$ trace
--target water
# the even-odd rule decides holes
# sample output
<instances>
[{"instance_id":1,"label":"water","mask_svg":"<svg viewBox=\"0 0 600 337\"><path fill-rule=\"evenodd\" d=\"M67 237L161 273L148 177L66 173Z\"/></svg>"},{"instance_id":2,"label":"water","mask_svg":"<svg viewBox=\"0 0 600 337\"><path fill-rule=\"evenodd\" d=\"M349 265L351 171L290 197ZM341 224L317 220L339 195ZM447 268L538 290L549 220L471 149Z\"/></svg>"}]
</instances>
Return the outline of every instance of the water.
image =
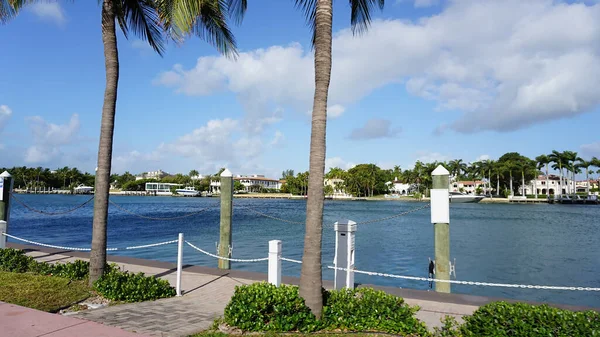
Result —
<instances>
[{"instance_id":1,"label":"water","mask_svg":"<svg viewBox=\"0 0 600 337\"><path fill-rule=\"evenodd\" d=\"M600 207L580 205L451 204L451 259L456 258L456 275L458 280L510 283L567 286L600 287L600 272L597 268L600 261ZM429 257L433 258L433 228L428 210L424 209L389 221L359 226L356 235L356 269L426 277ZM111 205L109 209L108 247L123 247L176 239L179 232L185 233L185 239L214 254L219 236L219 212L217 208L183 219L167 221L155 221L139 218L124 212ZM269 240L278 239L283 241L283 257L302 259L304 227L262 217L243 208L234 208L233 223L233 258L259 258L267 256ZM50 244L77 247L89 247L92 233L92 203L68 215L48 216L34 213L13 202L9 233L32 240ZM336 220L346 218L359 222L389 216L419 207L421 203L395 201L369 202L325 201L323 243L323 266L332 265L335 244L333 224ZM600 293L594 292L498 288L452 285L452 291L459 293L600 307ZM172 217L193 212L218 202L215 198L184 198L111 196L111 200L129 211L152 217ZM249 207L270 215L294 221L304 221L306 204L304 200L236 199L233 204ZM40 195L18 195L19 199L36 209L53 212L69 209L86 201L90 196ZM172 262L176 261L176 244L147 249L113 252L121 255ZM420 289L429 289L426 282L400 280L356 274L355 282ZM184 252L184 263L216 267L216 260L195 251L186 245ZM267 272L267 262L255 263L231 263L234 269ZM300 265L283 262L283 274L289 276L300 276ZM333 270L324 269L324 279L333 279Z\"/></svg>"}]
</instances>

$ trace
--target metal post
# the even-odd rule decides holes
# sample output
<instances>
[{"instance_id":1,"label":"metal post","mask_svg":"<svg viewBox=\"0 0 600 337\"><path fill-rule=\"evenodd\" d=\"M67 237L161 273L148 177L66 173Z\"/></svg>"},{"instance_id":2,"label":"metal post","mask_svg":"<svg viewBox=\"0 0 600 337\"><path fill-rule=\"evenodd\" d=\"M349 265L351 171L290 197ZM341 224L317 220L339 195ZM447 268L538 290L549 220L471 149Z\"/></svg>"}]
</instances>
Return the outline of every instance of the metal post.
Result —
<instances>
[{"instance_id":1,"label":"metal post","mask_svg":"<svg viewBox=\"0 0 600 337\"><path fill-rule=\"evenodd\" d=\"M281 282L281 266L282 244L282 240L269 240L268 269L268 282L276 286L280 286Z\"/></svg>"},{"instance_id":2,"label":"metal post","mask_svg":"<svg viewBox=\"0 0 600 337\"><path fill-rule=\"evenodd\" d=\"M449 253L450 248L449 231L449 171L440 164L432 173L432 177L431 204L431 221L434 226L435 271L435 275L436 279L446 280L450 280L449 270L450 266ZM438 292L450 293L450 283L440 282L436 282L435 289Z\"/></svg>"},{"instance_id":3,"label":"metal post","mask_svg":"<svg viewBox=\"0 0 600 337\"><path fill-rule=\"evenodd\" d=\"M10 201L11 195L13 188L13 179L11 175L6 171L0 174L0 248L5 248L6 244L6 236L2 235L1 233L8 233L8 229L10 214Z\"/></svg>"},{"instance_id":4,"label":"metal post","mask_svg":"<svg viewBox=\"0 0 600 337\"><path fill-rule=\"evenodd\" d=\"M221 203L220 224L220 233L219 256L222 257L231 258L230 250L232 243L232 234L231 230L232 210L233 188L233 177L231 172L226 168L221 174L220 178L221 180L221 187L220 185L221 192L220 199ZM221 259L219 259L218 264L219 269L230 269L230 261Z\"/></svg>"},{"instance_id":5,"label":"metal post","mask_svg":"<svg viewBox=\"0 0 600 337\"><path fill-rule=\"evenodd\" d=\"M355 234L357 227L356 222L344 219L339 221L334 224L334 229L336 233L336 242L334 261L334 267L347 269L344 271L335 269L334 274L334 289L338 290L344 288L354 289L354 271L353 273L355 256Z\"/></svg>"},{"instance_id":6,"label":"metal post","mask_svg":"<svg viewBox=\"0 0 600 337\"><path fill-rule=\"evenodd\" d=\"M182 295L181 286L182 273L183 253L184 234L179 232L178 240L178 249L177 270L176 291L176 296L180 296Z\"/></svg>"}]
</instances>

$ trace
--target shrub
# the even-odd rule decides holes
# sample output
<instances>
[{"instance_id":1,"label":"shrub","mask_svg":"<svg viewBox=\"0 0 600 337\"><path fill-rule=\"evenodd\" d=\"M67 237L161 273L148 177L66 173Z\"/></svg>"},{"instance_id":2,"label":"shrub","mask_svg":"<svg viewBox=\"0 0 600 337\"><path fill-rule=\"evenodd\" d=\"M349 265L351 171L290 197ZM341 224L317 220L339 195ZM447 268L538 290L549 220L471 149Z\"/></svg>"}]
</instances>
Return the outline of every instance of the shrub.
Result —
<instances>
[{"instance_id":1,"label":"shrub","mask_svg":"<svg viewBox=\"0 0 600 337\"><path fill-rule=\"evenodd\" d=\"M446 315L440 320L443 324L441 328L436 326L432 335L434 337L462 337L460 330L460 325L454 317Z\"/></svg>"},{"instance_id":2,"label":"shrub","mask_svg":"<svg viewBox=\"0 0 600 337\"><path fill-rule=\"evenodd\" d=\"M600 335L600 313L594 311L576 312L551 307L544 305L538 306L520 303L494 302L481 307L471 316L464 317L465 322L460 329L464 336L523 336L532 337L551 336L555 337L586 336Z\"/></svg>"},{"instance_id":3,"label":"shrub","mask_svg":"<svg viewBox=\"0 0 600 337\"><path fill-rule=\"evenodd\" d=\"M10 272L15 272L20 273L27 272L29 268L29 264L33 261L33 258L27 256L23 250L21 250L10 248L6 248L4 249L0 249L0 270Z\"/></svg>"},{"instance_id":4,"label":"shrub","mask_svg":"<svg viewBox=\"0 0 600 337\"><path fill-rule=\"evenodd\" d=\"M227 324L234 326L245 331L301 331L306 332L318 330L319 326L315 318L298 293L298 287L285 285L278 287L265 282L261 282L248 285L236 286L234 294L224 311L224 319Z\"/></svg>"},{"instance_id":5,"label":"shrub","mask_svg":"<svg viewBox=\"0 0 600 337\"><path fill-rule=\"evenodd\" d=\"M324 292L324 306L321 321L317 321L298 293L298 287L285 285L278 287L268 283L263 282L236 287L235 292L225 310L224 320L228 325L236 327L244 331L262 331L285 332L293 331L310 332L322 329L327 330L338 329L352 331L373 331L412 334L427 334L426 326L413 316L419 308L407 306L401 298L368 288L363 288L356 290L345 289L338 291Z\"/></svg>"},{"instance_id":6,"label":"shrub","mask_svg":"<svg viewBox=\"0 0 600 337\"><path fill-rule=\"evenodd\" d=\"M144 273L138 273L136 274L124 271L111 267L101 278L94 283L94 288L107 299L118 301L131 302L137 302L169 297L175 296L175 289L171 287L168 281L159 279L153 276L145 276Z\"/></svg>"},{"instance_id":7,"label":"shrub","mask_svg":"<svg viewBox=\"0 0 600 337\"><path fill-rule=\"evenodd\" d=\"M322 323L329 329L337 329L357 331L377 331L404 334L426 334L427 330L424 324L414 317L419 308L412 307L405 303L402 298L369 288L361 288L359 289L346 289L328 292L325 299Z\"/></svg>"}]
</instances>

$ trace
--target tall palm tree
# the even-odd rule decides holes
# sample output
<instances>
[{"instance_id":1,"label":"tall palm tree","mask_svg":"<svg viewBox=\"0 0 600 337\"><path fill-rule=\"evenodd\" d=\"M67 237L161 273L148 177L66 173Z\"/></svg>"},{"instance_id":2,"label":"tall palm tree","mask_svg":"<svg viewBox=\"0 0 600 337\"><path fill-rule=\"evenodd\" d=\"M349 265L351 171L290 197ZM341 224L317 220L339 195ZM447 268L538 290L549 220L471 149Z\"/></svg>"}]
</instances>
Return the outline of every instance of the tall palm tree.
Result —
<instances>
[{"instance_id":1,"label":"tall palm tree","mask_svg":"<svg viewBox=\"0 0 600 337\"><path fill-rule=\"evenodd\" d=\"M563 153L553 150L551 154L548 155L548 160L549 158L550 163L556 163L552 167L559 170L559 195L562 195L563 169L564 157Z\"/></svg>"},{"instance_id":2,"label":"tall palm tree","mask_svg":"<svg viewBox=\"0 0 600 337\"><path fill-rule=\"evenodd\" d=\"M549 186L548 167L550 162L550 158L546 155L540 155L535 158L536 164L536 168L539 170L545 167L545 179L546 193L548 199L550 194L549 191ZM537 197L537 185L536 187L536 199Z\"/></svg>"},{"instance_id":3,"label":"tall palm tree","mask_svg":"<svg viewBox=\"0 0 600 337\"><path fill-rule=\"evenodd\" d=\"M513 173L517 168L517 163L516 163L511 160L508 160L504 162L503 167L504 172L507 172L509 175L510 181L509 179L510 189L510 196L514 196L513 183Z\"/></svg>"},{"instance_id":4,"label":"tall palm tree","mask_svg":"<svg viewBox=\"0 0 600 337\"><path fill-rule=\"evenodd\" d=\"M494 161L492 167L492 171L491 171L496 177L497 186L496 187L496 195L500 195L500 177L504 178L504 169L501 163L497 161Z\"/></svg>"},{"instance_id":5,"label":"tall palm tree","mask_svg":"<svg viewBox=\"0 0 600 337\"><path fill-rule=\"evenodd\" d=\"M575 177L577 169L575 166L577 161L579 158L577 154L577 152L569 151L564 151L563 153L563 157L565 165L566 170L571 173L571 178L572 180L570 185L569 183L569 188L572 195L574 196L576 192L576 181Z\"/></svg>"},{"instance_id":6,"label":"tall palm tree","mask_svg":"<svg viewBox=\"0 0 600 337\"><path fill-rule=\"evenodd\" d=\"M333 0L295 0L296 6L302 9L312 30L315 65L315 90L312 114L311 137L309 167L309 179L306 224L303 259L300 282L300 295L317 318L321 318L322 306L322 270L321 259L323 208L323 182L325 166L327 105L332 65L332 34ZM351 25L354 32L364 32L368 27L371 20L371 11L377 6L382 10L385 0L349 0L351 11Z\"/></svg>"},{"instance_id":7,"label":"tall palm tree","mask_svg":"<svg viewBox=\"0 0 600 337\"><path fill-rule=\"evenodd\" d=\"M106 235L111 166L119 71L119 62L117 46L117 23L126 38L131 30L139 37L147 42L161 56L164 51L164 41L165 35L176 40L181 40L184 36L194 34L212 44L221 52L227 55L236 55L235 40L226 23L228 8L226 2L219 0L198 1L194 0L101 0L101 22L105 61L106 83L101 121L97 168L95 179L95 192L92 243L90 255L90 285L103 274L106 261ZM35 0L0 0L0 14L3 22L16 14L24 5L39 2Z\"/></svg>"}]
</instances>

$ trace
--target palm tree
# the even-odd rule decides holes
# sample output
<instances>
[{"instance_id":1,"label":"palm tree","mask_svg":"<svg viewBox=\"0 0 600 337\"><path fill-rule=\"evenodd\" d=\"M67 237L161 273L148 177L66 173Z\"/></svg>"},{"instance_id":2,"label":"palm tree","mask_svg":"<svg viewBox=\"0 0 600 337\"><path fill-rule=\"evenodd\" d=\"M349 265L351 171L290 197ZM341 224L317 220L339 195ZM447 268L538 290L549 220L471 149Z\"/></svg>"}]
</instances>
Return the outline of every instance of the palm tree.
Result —
<instances>
[{"instance_id":1,"label":"palm tree","mask_svg":"<svg viewBox=\"0 0 600 337\"><path fill-rule=\"evenodd\" d=\"M503 167L501 163L497 161L494 161L492 165L492 170L491 172L495 175L496 175L497 180L496 193L498 195L500 195L500 177L504 178L504 171ZM491 178L491 173L490 176Z\"/></svg>"},{"instance_id":2,"label":"palm tree","mask_svg":"<svg viewBox=\"0 0 600 337\"><path fill-rule=\"evenodd\" d=\"M553 150L551 154L547 155L550 163L556 163L552 167L559 170L559 195L563 195L562 191L563 169L564 157L563 153Z\"/></svg>"},{"instance_id":3,"label":"palm tree","mask_svg":"<svg viewBox=\"0 0 600 337\"><path fill-rule=\"evenodd\" d=\"M309 166L309 179L306 223L304 249L300 281L300 295L317 318L321 318L322 306L322 268L321 264L322 252L323 191L323 182L325 166L327 106L332 64L332 34L333 0L295 0L296 6L302 9L312 30L312 40L314 48L315 72L315 90L312 114L311 136ZM354 32L364 32L368 27L371 20L371 12L376 5L383 10L384 0L349 0L351 9L351 25ZM246 2L245 0L237 1L232 2Z\"/></svg>"},{"instance_id":4,"label":"palm tree","mask_svg":"<svg viewBox=\"0 0 600 337\"><path fill-rule=\"evenodd\" d=\"M575 175L577 170L575 166L579 158L577 154L577 152L569 151L564 151L563 153L564 165L567 171L571 173L571 177L572 181L570 185L569 186L570 191L572 195L575 195L576 191L576 182Z\"/></svg>"},{"instance_id":5,"label":"palm tree","mask_svg":"<svg viewBox=\"0 0 600 337\"><path fill-rule=\"evenodd\" d=\"M545 179L546 193L548 199L550 194L549 191L549 186L548 167L550 162L550 158L546 155L540 155L535 158L536 164L536 168L539 170L544 167L545 167ZM536 199L537 197L537 185L536 187Z\"/></svg>"},{"instance_id":6,"label":"palm tree","mask_svg":"<svg viewBox=\"0 0 600 337\"><path fill-rule=\"evenodd\" d=\"M509 179L510 187L510 196L514 196L513 183L513 173L514 171L517 167L517 163L514 162L510 160L508 160L504 162L503 169L504 172L508 172L510 180Z\"/></svg>"},{"instance_id":7,"label":"palm tree","mask_svg":"<svg viewBox=\"0 0 600 337\"><path fill-rule=\"evenodd\" d=\"M578 162L576 164L576 168L581 168L585 169L586 179L586 194L589 195L590 193L590 189L589 184L590 186L589 173L589 169L593 164L593 162L584 160L582 158L578 158Z\"/></svg>"}]
</instances>

